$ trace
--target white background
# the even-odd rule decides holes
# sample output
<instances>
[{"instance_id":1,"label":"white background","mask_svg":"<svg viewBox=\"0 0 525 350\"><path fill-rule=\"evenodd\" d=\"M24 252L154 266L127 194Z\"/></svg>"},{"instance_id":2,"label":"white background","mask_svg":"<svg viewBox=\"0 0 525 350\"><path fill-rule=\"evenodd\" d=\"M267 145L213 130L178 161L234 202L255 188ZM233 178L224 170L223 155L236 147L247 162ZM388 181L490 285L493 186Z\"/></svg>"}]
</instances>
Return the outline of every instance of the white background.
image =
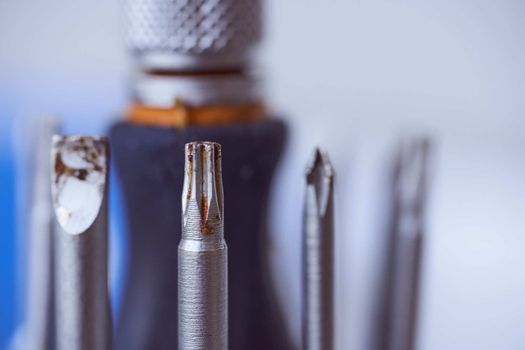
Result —
<instances>
[{"instance_id":1,"label":"white background","mask_svg":"<svg viewBox=\"0 0 525 350\"><path fill-rule=\"evenodd\" d=\"M402 133L424 133L433 136L436 144L424 269L418 350L519 350L525 348L525 253L525 118L525 40L525 3L521 1L299 0L270 0L267 5L267 38L260 54L270 102L289 122L293 133L277 180L272 211L272 254L275 280L295 338L299 340L300 318L300 201L302 197L301 176L313 145L321 145L329 151L337 171L337 341L339 349L367 350L374 335L371 313L374 308L384 235L385 173L393 147ZM25 118L45 114L57 114L67 118L67 131L86 132L102 130L126 102L125 84L129 65L120 39L117 1L1 0L0 5L0 100L11 118Z\"/></svg>"}]
</instances>

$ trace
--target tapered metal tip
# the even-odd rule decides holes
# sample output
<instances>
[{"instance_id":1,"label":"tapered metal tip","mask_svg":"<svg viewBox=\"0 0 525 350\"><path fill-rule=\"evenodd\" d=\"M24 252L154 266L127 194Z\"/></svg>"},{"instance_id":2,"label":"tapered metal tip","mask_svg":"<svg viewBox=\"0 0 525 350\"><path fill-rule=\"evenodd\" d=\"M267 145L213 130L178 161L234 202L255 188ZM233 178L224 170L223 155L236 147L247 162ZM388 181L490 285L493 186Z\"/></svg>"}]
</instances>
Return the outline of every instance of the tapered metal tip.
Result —
<instances>
[{"instance_id":1,"label":"tapered metal tip","mask_svg":"<svg viewBox=\"0 0 525 350\"><path fill-rule=\"evenodd\" d=\"M396 189L401 206L409 210L419 210L424 199L426 188L425 182L428 164L428 160L431 144L430 139L421 137L402 140L398 153L396 184Z\"/></svg>"},{"instance_id":2,"label":"tapered metal tip","mask_svg":"<svg viewBox=\"0 0 525 350\"><path fill-rule=\"evenodd\" d=\"M306 186L314 192L318 211L321 214L325 213L331 197L333 194L333 183L334 171L327 154L323 152L318 148L316 148L306 171Z\"/></svg>"},{"instance_id":3,"label":"tapered metal tip","mask_svg":"<svg viewBox=\"0 0 525 350\"><path fill-rule=\"evenodd\" d=\"M186 228L185 232L190 233L196 238L217 233L222 234L223 228L223 193L221 163L221 147L218 143L208 142L194 142L186 144L185 150L186 159L185 164L185 175L182 199L183 209L183 224Z\"/></svg>"},{"instance_id":4,"label":"tapered metal tip","mask_svg":"<svg viewBox=\"0 0 525 350\"><path fill-rule=\"evenodd\" d=\"M108 169L108 145L107 138L103 137L75 136L63 136L55 135L52 140L51 159L51 187L54 210L58 223L65 232L72 234L79 234L85 231L92 225L99 213L106 192Z\"/></svg>"}]
</instances>

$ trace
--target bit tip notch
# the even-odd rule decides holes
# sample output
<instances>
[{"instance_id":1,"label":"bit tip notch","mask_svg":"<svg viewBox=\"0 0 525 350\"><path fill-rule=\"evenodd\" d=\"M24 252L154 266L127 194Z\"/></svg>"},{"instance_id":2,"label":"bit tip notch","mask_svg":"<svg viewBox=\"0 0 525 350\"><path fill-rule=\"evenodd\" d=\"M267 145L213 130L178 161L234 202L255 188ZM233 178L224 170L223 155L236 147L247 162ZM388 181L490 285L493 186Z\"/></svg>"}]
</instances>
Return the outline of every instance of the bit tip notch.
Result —
<instances>
[{"instance_id":1,"label":"bit tip notch","mask_svg":"<svg viewBox=\"0 0 525 350\"><path fill-rule=\"evenodd\" d=\"M222 232L223 214L223 193L221 163L221 147L218 143L210 142L194 142L186 144L185 152L186 157L185 168L185 174L182 203L183 205L183 225L188 228L187 232L193 232L198 231L200 237L212 234ZM199 227L191 228L196 225Z\"/></svg>"},{"instance_id":2,"label":"bit tip notch","mask_svg":"<svg viewBox=\"0 0 525 350\"><path fill-rule=\"evenodd\" d=\"M108 145L107 138L103 137L75 136L64 136L54 135L52 140L51 157L51 189L54 209L57 220L63 230L68 233L79 234L85 231L92 225L99 213L104 198L106 194L108 166Z\"/></svg>"},{"instance_id":3,"label":"bit tip notch","mask_svg":"<svg viewBox=\"0 0 525 350\"><path fill-rule=\"evenodd\" d=\"M306 181L307 187L313 189L316 198L317 206L320 214L325 213L333 191L333 183L334 171L327 154L318 148L316 148L306 171Z\"/></svg>"}]
</instances>

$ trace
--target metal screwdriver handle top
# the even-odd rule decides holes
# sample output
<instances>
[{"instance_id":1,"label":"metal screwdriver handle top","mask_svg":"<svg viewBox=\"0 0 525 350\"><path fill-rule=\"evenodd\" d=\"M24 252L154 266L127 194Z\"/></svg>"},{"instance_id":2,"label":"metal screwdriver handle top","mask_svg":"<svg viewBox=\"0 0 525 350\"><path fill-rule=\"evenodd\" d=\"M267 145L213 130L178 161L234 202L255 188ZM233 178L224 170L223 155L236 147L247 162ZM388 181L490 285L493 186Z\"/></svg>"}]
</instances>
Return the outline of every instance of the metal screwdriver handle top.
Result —
<instances>
[{"instance_id":1,"label":"metal screwdriver handle top","mask_svg":"<svg viewBox=\"0 0 525 350\"><path fill-rule=\"evenodd\" d=\"M162 69L185 70L234 68L242 67L248 63L250 52L261 39L261 0L125 0L126 30L126 38L129 49L136 55L139 65L146 69Z\"/></svg>"}]
</instances>

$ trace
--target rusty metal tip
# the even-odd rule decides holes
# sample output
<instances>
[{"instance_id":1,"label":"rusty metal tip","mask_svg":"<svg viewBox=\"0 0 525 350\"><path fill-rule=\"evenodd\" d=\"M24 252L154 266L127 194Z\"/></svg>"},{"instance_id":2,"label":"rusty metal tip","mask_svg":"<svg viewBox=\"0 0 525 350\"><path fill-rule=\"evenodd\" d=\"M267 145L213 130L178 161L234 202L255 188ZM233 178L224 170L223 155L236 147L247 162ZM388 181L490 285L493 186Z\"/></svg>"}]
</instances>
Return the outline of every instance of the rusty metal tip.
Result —
<instances>
[{"instance_id":1,"label":"rusty metal tip","mask_svg":"<svg viewBox=\"0 0 525 350\"><path fill-rule=\"evenodd\" d=\"M68 136L54 135L52 140L51 159L51 189L56 218L63 230L68 233L78 234L88 229L96 219L102 206L102 202L106 199L108 167L108 143L106 137L98 137L79 135Z\"/></svg>"},{"instance_id":2,"label":"rusty metal tip","mask_svg":"<svg viewBox=\"0 0 525 350\"><path fill-rule=\"evenodd\" d=\"M223 211L223 194L221 168L221 148L220 144L212 142L204 142L200 141L186 144L186 165L182 198L183 214L183 224L193 225L198 222L200 227L196 230L203 234L207 235L217 232L222 225Z\"/></svg>"},{"instance_id":3,"label":"rusty metal tip","mask_svg":"<svg viewBox=\"0 0 525 350\"><path fill-rule=\"evenodd\" d=\"M197 157L209 159L213 162L219 165L219 169L212 169L215 170L220 170L218 171L220 174L221 150L221 145L218 143L207 141L197 141L185 144L186 165L188 170L194 168L193 165Z\"/></svg>"},{"instance_id":4,"label":"rusty metal tip","mask_svg":"<svg viewBox=\"0 0 525 350\"><path fill-rule=\"evenodd\" d=\"M199 173L193 175L194 176L207 171L214 173L220 174L221 166L221 145L218 143L206 141L189 142L185 146L186 162L187 170L187 175L191 175L192 172L199 171ZM195 166L195 163L199 163L199 166Z\"/></svg>"},{"instance_id":5,"label":"rusty metal tip","mask_svg":"<svg viewBox=\"0 0 525 350\"><path fill-rule=\"evenodd\" d=\"M193 141L195 142L190 142L185 145L186 152L193 152L197 149L199 148L216 149L221 149L221 145L218 143L210 141Z\"/></svg>"}]
</instances>

